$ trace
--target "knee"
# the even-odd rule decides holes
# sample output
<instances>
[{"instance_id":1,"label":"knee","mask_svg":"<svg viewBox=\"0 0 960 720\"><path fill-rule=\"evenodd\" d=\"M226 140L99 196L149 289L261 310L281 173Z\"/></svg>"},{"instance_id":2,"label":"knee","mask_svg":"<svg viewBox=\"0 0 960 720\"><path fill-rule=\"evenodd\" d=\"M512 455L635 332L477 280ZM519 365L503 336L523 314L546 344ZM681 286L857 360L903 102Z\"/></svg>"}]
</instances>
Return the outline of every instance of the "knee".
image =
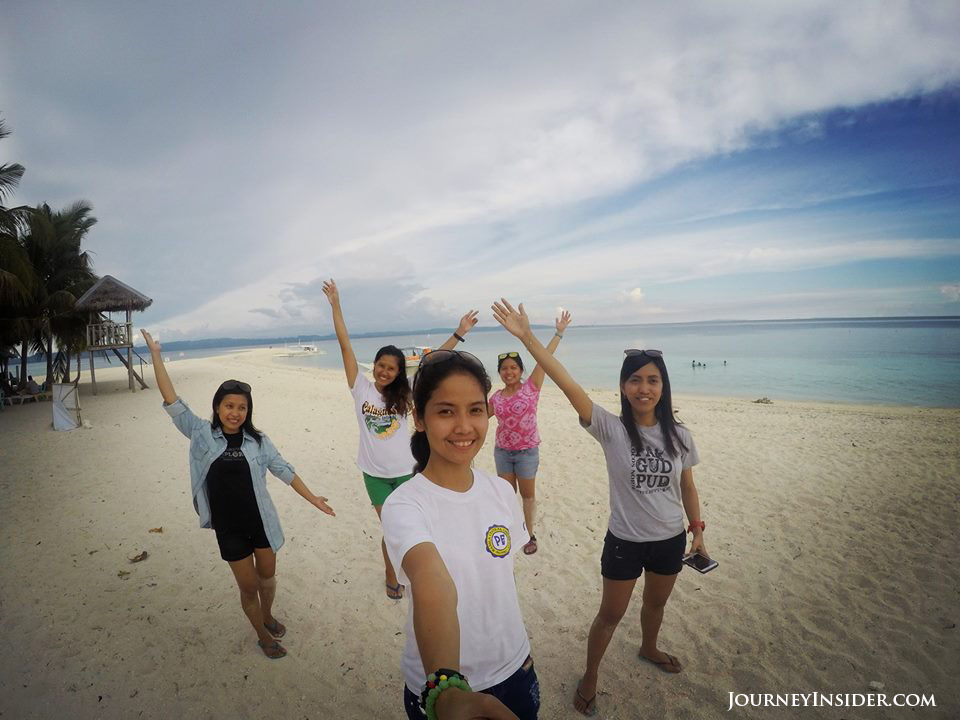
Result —
<instances>
[{"instance_id":1,"label":"knee","mask_svg":"<svg viewBox=\"0 0 960 720\"><path fill-rule=\"evenodd\" d=\"M520 494L523 500L535 500L535 491L534 487L525 488L521 487Z\"/></svg>"},{"instance_id":2,"label":"knee","mask_svg":"<svg viewBox=\"0 0 960 720\"><path fill-rule=\"evenodd\" d=\"M277 582L276 576L272 575L269 577L265 577L261 575L258 575L258 584L260 590L275 589Z\"/></svg>"},{"instance_id":3,"label":"knee","mask_svg":"<svg viewBox=\"0 0 960 720\"><path fill-rule=\"evenodd\" d=\"M604 626L611 628L616 628L624 616L625 612L625 609L621 610L601 607L596 617L596 622Z\"/></svg>"},{"instance_id":4,"label":"knee","mask_svg":"<svg viewBox=\"0 0 960 720\"><path fill-rule=\"evenodd\" d=\"M245 601L253 599L256 599L259 589L259 584L254 584L246 582L239 584L239 588L241 599Z\"/></svg>"},{"instance_id":5,"label":"knee","mask_svg":"<svg viewBox=\"0 0 960 720\"><path fill-rule=\"evenodd\" d=\"M656 598L644 598L642 601L642 605L645 609L657 611L661 610L665 607L667 600L666 598L662 599Z\"/></svg>"}]
</instances>

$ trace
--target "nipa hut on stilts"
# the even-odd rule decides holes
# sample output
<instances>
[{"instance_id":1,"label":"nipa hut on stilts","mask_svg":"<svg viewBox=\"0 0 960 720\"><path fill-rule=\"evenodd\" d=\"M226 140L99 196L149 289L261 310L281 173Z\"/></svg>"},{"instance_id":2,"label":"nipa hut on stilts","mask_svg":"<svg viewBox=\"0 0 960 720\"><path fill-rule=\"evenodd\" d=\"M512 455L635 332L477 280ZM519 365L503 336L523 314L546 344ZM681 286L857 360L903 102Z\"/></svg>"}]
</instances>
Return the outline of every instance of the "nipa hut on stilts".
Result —
<instances>
[{"instance_id":1,"label":"nipa hut on stilts","mask_svg":"<svg viewBox=\"0 0 960 720\"><path fill-rule=\"evenodd\" d=\"M141 376L133 368L133 337L132 312L144 310L152 304L152 299L109 275L105 275L78 299L75 306L76 310L89 312L86 341L89 358L93 394L97 395L93 353L112 351L127 368L129 389L135 391L134 380L143 388L148 388ZM125 311L126 323L121 323L112 319L110 313ZM120 352L126 348L126 357Z\"/></svg>"}]
</instances>

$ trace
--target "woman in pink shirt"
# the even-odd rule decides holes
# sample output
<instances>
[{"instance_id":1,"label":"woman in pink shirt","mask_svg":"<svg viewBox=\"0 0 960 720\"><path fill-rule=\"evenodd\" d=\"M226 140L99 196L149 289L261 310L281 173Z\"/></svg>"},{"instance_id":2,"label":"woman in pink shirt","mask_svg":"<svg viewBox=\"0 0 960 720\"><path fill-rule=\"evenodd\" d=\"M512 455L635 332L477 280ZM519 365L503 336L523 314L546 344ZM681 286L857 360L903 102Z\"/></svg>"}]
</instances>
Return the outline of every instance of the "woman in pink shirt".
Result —
<instances>
[{"instance_id":1,"label":"woman in pink shirt","mask_svg":"<svg viewBox=\"0 0 960 720\"><path fill-rule=\"evenodd\" d=\"M538 433L536 415L540 392L546 374L538 363L527 380L523 380L523 362L518 352L508 352L498 355L498 372L505 385L489 398L488 413L497 417L498 422L494 455L498 475L508 481L521 494L524 516L530 539L523 549L524 554L530 555L538 551L534 530L535 506L535 478L538 467L540 438ZM546 348L551 354L555 351L571 319L570 313L564 310L555 322L556 332Z\"/></svg>"}]
</instances>

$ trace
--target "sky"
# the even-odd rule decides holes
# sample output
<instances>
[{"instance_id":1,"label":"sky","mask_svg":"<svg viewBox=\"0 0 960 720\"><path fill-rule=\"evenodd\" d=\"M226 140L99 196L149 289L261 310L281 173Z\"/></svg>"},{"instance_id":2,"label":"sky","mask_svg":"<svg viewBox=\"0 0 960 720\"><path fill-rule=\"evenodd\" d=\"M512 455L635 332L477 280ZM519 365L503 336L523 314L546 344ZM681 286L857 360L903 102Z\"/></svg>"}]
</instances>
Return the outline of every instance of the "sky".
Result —
<instances>
[{"instance_id":1,"label":"sky","mask_svg":"<svg viewBox=\"0 0 960 720\"><path fill-rule=\"evenodd\" d=\"M190 2L138 3L5 0L0 27L0 111L13 135L0 143L0 162L20 162L27 171L10 204L90 202L99 221L84 241L98 275L111 274L155 301L135 322L171 340L331 333L330 309L320 289L324 278L337 279L348 324L354 332L451 326L470 307L482 310L481 325L494 325L489 306L498 296L524 302L534 322L550 322L561 306L583 324L888 315L960 315L960 5L955 0L915 2L537 2Z\"/></svg>"}]
</instances>

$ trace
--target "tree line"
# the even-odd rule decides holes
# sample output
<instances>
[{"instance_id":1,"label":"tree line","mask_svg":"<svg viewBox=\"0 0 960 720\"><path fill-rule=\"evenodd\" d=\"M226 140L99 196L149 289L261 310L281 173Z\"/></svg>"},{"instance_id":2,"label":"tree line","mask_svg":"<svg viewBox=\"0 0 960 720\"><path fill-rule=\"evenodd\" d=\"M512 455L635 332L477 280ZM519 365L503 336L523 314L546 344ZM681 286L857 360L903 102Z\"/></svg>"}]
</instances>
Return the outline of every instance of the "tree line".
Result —
<instances>
[{"instance_id":1,"label":"tree line","mask_svg":"<svg viewBox=\"0 0 960 720\"><path fill-rule=\"evenodd\" d=\"M0 371L7 373L11 360L19 360L21 382L26 381L28 355L41 352L46 358L46 383L70 381L71 358L76 356L79 377L81 355L86 343L86 314L75 311L75 303L99 278L93 273L91 257L81 247L84 238L97 221L88 202L80 200L61 210L53 210L47 205L7 207L7 201L13 194L26 169L20 163L0 163ZM0 141L9 135L4 119L0 117Z\"/></svg>"}]
</instances>

